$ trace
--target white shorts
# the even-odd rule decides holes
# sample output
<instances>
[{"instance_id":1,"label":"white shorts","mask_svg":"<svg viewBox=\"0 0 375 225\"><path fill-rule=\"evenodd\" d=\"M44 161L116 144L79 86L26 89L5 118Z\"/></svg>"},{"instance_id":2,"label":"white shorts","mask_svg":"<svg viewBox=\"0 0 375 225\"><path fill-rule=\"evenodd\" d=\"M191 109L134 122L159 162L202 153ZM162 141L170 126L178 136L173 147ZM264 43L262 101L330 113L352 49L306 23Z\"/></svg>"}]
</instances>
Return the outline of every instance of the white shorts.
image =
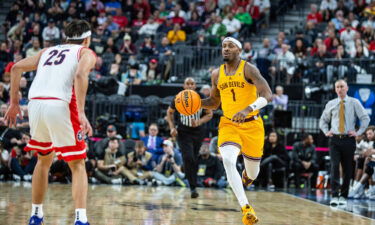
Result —
<instances>
[{"instance_id":1,"label":"white shorts","mask_svg":"<svg viewBox=\"0 0 375 225\"><path fill-rule=\"evenodd\" d=\"M75 98L73 98L70 104L61 100L53 98L36 98L31 100L28 105L29 120L31 139L24 150L28 151L35 150L44 155L54 151L59 159L63 159L64 161L68 161L86 158L86 146L80 127Z\"/></svg>"}]
</instances>

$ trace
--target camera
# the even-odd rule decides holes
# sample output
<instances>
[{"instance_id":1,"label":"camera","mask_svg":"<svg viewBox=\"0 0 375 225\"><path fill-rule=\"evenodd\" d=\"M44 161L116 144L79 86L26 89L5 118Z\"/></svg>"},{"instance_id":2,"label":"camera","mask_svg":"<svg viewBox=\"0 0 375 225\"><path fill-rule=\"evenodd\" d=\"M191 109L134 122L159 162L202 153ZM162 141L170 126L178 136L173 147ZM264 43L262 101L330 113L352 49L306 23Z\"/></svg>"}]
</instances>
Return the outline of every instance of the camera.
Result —
<instances>
[{"instance_id":1,"label":"camera","mask_svg":"<svg viewBox=\"0 0 375 225\"><path fill-rule=\"evenodd\" d=\"M171 159L173 156L172 155L168 155L168 159Z\"/></svg>"}]
</instances>

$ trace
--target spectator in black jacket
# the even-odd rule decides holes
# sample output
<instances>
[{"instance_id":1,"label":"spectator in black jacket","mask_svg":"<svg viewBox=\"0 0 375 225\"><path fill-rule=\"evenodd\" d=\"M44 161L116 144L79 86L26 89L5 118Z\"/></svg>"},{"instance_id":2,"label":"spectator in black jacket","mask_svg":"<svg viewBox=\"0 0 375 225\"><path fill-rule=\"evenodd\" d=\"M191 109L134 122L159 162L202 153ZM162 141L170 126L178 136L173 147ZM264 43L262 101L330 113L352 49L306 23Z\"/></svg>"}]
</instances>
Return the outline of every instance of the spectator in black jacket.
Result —
<instances>
[{"instance_id":1,"label":"spectator in black jacket","mask_svg":"<svg viewBox=\"0 0 375 225\"><path fill-rule=\"evenodd\" d=\"M260 170L261 176L257 176L262 179L260 179L260 183L262 186L266 186L272 190L277 184L277 187L282 187L282 180L277 178L283 178L280 176L274 176L279 174L273 173L273 169L279 170L283 169L287 171L289 163L289 158L284 146L280 143L278 135L275 131L271 131L268 136L265 142L264 147L264 152L262 160L260 166Z\"/></svg>"},{"instance_id":2,"label":"spectator in black jacket","mask_svg":"<svg viewBox=\"0 0 375 225\"><path fill-rule=\"evenodd\" d=\"M300 177L302 173L312 173L311 184L314 185L315 183L319 167L318 168L317 158L314 142L312 135L308 134L304 134L301 142L297 142L293 145L292 160L292 169L295 175L295 180L297 187L300 187Z\"/></svg>"},{"instance_id":3,"label":"spectator in black jacket","mask_svg":"<svg viewBox=\"0 0 375 225\"><path fill-rule=\"evenodd\" d=\"M210 153L209 144L203 144L200 149L200 153L198 159L198 185L204 187L224 187L223 176L223 165L221 161L214 155Z\"/></svg>"},{"instance_id":4,"label":"spectator in black jacket","mask_svg":"<svg viewBox=\"0 0 375 225\"><path fill-rule=\"evenodd\" d=\"M113 125L108 125L106 131L106 137L103 139L95 143L94 146L95 155L98 156L102 155L107 147L110 139L114 137L117 137L119 140L119 151L123 154L125 154L125 146L123 142L121 141L121 137L117 134L117 130L115 126Z\"/></svg>"}]
</instances>

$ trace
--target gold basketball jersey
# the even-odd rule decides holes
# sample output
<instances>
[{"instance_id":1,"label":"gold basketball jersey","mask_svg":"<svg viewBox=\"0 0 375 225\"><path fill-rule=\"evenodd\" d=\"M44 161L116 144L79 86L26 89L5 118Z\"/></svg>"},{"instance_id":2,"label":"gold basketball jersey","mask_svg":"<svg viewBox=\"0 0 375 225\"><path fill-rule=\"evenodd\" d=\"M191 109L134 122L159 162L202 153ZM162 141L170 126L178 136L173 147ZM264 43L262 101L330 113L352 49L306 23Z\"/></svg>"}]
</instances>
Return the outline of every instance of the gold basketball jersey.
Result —
<instances>
[{"instance_id":1,"label":"gold basketball jersey","mask_svg":"<svg viewBox=\"0 0 375 225\"><path fill-rule=\"evenodd\" d=\"M221 64L219 71L219 77L217 87L220 92L221 100L221 104L224 116L230 119L238 112L244 109L252 103L257 99L257 91L256 86L250 83L245 79L244 72L244 67L247 62L242 59L234 75L226 75L225 70L225 64ZM247 118L257 114L260 112L257 110L250 113Z\"/></svg>"}]
</instances>

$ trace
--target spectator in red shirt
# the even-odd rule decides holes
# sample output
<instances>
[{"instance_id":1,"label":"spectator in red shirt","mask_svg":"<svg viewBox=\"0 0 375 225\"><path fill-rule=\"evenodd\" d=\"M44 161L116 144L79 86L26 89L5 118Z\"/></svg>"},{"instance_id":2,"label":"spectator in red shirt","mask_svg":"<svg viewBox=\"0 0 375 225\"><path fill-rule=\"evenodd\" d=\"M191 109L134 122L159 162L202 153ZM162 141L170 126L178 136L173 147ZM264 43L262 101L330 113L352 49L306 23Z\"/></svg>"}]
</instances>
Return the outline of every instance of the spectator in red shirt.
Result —
<instances>
[{"instance_id":1,"label":"spectator in red shirt","mask_svg":"<svg viewBox=\"0 0 375 225\"><path fill-rule=\"evenodd\" d=\"M323 21L322 13L318 12L318 6L315 4L311 4L310 9L311 7L311 11L307 16L307 21L311 21L315 23L319 23Z\"/></svg>"},{"instance_id":2,"label":"spectator in red shirt","mask_svg":"<svg viewBox=\"0 0 375 225\"><path fill-rule=\"evenodd\" d=\"M325 38L324 43L329 51L330 48L331 50L332 43L334 38L336 37L335 30L331 29L332 30L328 30L328 35L326 39Z\"/></svg>"},{"instance_id":3,"label":"spectator in red shirt","mask_svg":"<svg viewBox=\"0 0 375 225\"><path fill-rule=\"evenodd\" d=\"M144 20L144 15L142 11L140 11L137 13L137 17L134 21L133 19L132 26L133 27L139 28L142 27L146 22L145 18Z\"/></svg>"},{"instance_id":4,"label":"spectator in red shirt","mask_svg":"<svg viewBox=\"0 0 375 225\"><path fill-rule=\"evenodd\" d=\"M119 9L116 9L116 14L117 15L113 16L113 22L117 24L122 28L126 27L128 23L128 19L124 16L121 8L117 8Z\"/></svg>"},{"instance_id":5,"label":"spectator in red shirt","mask_svg":"<svg viewBox=\"0 0 375 225\"><path fill-rule=\"evenodd\" d=\"M148 19L148 18L151 14L151 8L149 3L148 0L136 0L133 6L134 9L136 14L140 12L143 12L144 16L144 19Z\"/></svg>"}]
</instances>

